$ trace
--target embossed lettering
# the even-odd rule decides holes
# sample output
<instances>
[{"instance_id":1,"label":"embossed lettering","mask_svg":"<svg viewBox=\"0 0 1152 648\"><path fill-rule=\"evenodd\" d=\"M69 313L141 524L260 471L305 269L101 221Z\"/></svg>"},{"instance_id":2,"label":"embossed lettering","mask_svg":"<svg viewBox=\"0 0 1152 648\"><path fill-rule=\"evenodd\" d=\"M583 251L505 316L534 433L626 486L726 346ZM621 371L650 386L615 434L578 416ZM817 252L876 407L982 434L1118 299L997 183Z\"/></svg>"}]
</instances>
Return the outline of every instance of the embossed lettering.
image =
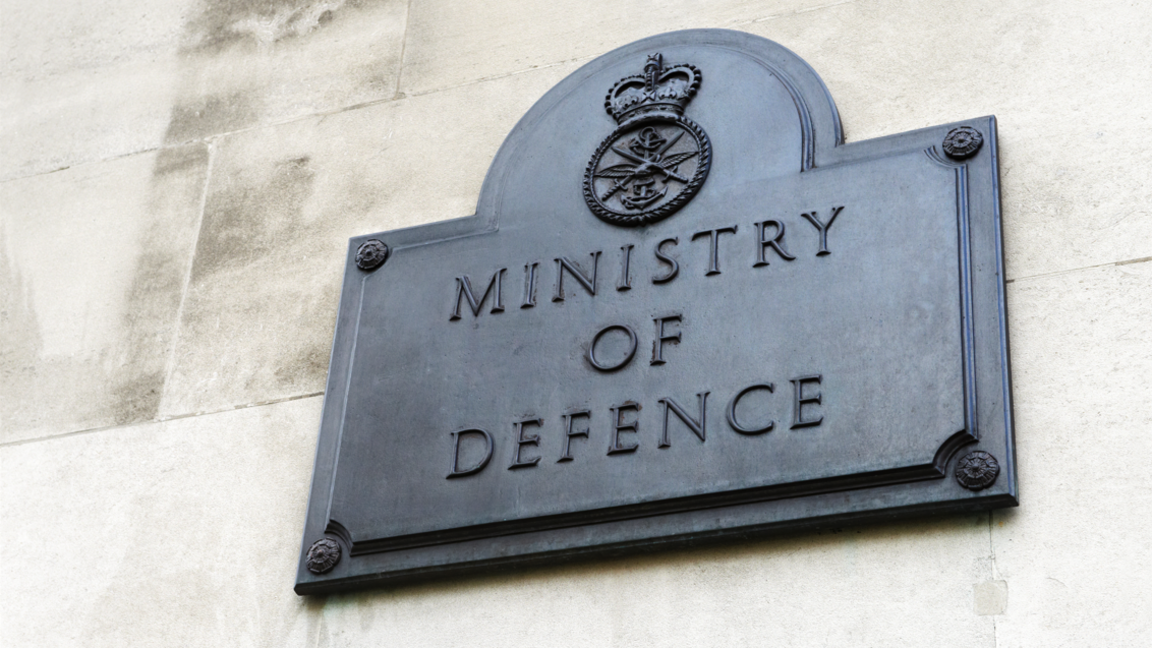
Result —
<instances>
[{"instance_id":1,"label":"embossed lettering","mask_svg":"<svg viewBox=\"0 0 1152 648\"><path fill-rule=\"evenodd\" d=\"M603 372L610 372L621 368L629 363L634 356L637 348L637 335L631 328L625 325L612 325L602 329L594 336L586 354L586 358L591 365L596 369ZM595 352L597 344L602 336L606 333L615 330L619 330L624 332L629 338L629 349L623 359L614 364L605 364L598 359Z\"/></svg>"},{"instance_id":2,"label":"embossed lettering","mask_svg":"<svg viewBox=\"0 0 1152 648\"><path fill-rule=\"evenodd\" d=\"M663 344L667 341L679 344L681 340L681 335L680 331L676 331L674 335L665 331L665 323L670 322L679 322L683 319L681 314L674 314L666 317L655 318L655 335L651 365L661 365L665 363L663 356Z\"/></svg>"},{"instance_id":3,"label":"embossed lettering","mask_svg":"<svg viewBox=\"0 0 1152 648\"><path fill-rule=\"evenodd\" d=\"M668 265L669 269L664 275L656 277L652 280L654 284L663 284L671 281L678 275L679 269L679 265L676 259L665 254L661 249L667 244L678 245L678 238L670 238L660 241L655 248L655 256L662 262Z\"/></svg>"},{"instance_id":4,"label":"embossed lettering","mask_svg":"<svg viewBox=\"0 0 1152 648\"><path fill-rule=\"evenodd\" d=\"M803 213L801 215L818 229L820 240L820 247L816 255L821 256L831 254L827 247L827 231L831 226L844 207L839 207L833 207L831 216L829 218L827 223L822 223L818 217L817 212Z\"/></svg>"},{"instance_id":5,"label":"embossed lettering","mask_svg":"<svg viewBox=\"0 0 1152 648\"><path fill-rule=\"evenodd\" d=\"M631 252L634 247L631 243L621 247L622 252L621 277L617 287L617 291L625 291L631 289L630 278L630 260Z\"/></svg>"},{"instance_id":6,"label":"embossed lettering","mask_svg":"<svg viewBox=\"0 0 1152 648\"><path fill-rule=\"evenodd\" d=\"M566 257L556 258L557 270L556 290L552 302L559 302L565 300L563 286L564 272L568 271L589 294L594 296L596 292L598 261L601 251L592 252L592 270L590 276L584 273L581 267Z\"/></svg>"},{"instance_id":7,"label":"embossed lettering","mask_svg":"<svg viewBox=\"0 0 1152 648\"><path fill-rule=\"evenodd\" d=\"M524 296L521 308L530 308L536 306L536 270L540 262L533 262L525 265L525 283Z\"/></svg>"},{"instance_id":8,"label":"embossed lettering","mask_svg":"<svg viewBox=\"0 0 1152 648\"><path fill-rule=\"evenodd\" d=\"M692 237L693 241L701 237L706 236L710 236L709 261L709 267L705 274L707 276L716 275L721 273L718 266L718 244L719 234L724 233L731 233L735 234L738 226L734 225L730 227L707 230L695 233Z\"/></svg>"},{"instance_id":9,"label":"embossed lettering","mask_svg":"<svg viewBox=\"0 0 1152 648\"><path fill-rule=\"evenodd\" d=\"M613 422L610 437L610 445L606 454L610 455L634 452L638 447L638 443L627 445L621 445L619 435L623 432L638 433L638 418L626 424L623 419L624 413L630 411L639 413L640 408L639 404L632 401L628 401L623 404L610 408Z\"/></svg>"},{"instance_id":10,"label":"embossed lettering","mask_svg":"<svg viewBox=\"0 0 1152 648\"><path fill-rule=\"evenodd\" d=\"M557 462L565 462L573 460L571 453L571 439L578 436L587 439L589 435L590 430L587 426L583 431L573 431L573 420L578 417L582 417L590 421L590 412L587 410L574 410L561 415L564 421L565 437L564 453Z\"/></svg>"},{"instance_id":11,"label":"embossed lettering","mask_svg":"<svg viewBox=\"0 0 1152 648\"><path fill-rule=\"evenodd\" d=\"M782 258L789 261L795 260L795 256L789 254L784 247L785 225L780 221L771 219L753 224L757 229L757 260L752 267L759 267L769 265L765 256L766 248L771 247ZM769 225L776 228L776 235L770 238L766 238L766 229Z\"/></svg>"},{"instance_id":12,"label":"embossed lettering","mask_svg":"<svg viewBox=\"0 0 1152 648\"><path fill-rule=\"evenodd\" d=\"M519 468L535 466L542 458L536 457L526 461L521 460L521 453L524 445L534 445L538 447L540 439L539 435L524 436L524 428L530 425L540 427L543 422L541 418L530 418L517 421L513 423L515 435L515 447L512 462L508 470Z\"/></svg>"},{"instance_id":13,"label":"embossed lettering","mask_svg":"<svg viewBox=\"0 0 1152 648\"><path fill-rule=\"evenodd\" d=\"M453 442L453 455L450 472L447 476L448 479L461 477L477 473L487 466L493 454L493 438L487 431L477 428L471 428L452 432ZM486 446L484 457L472 467L460 469L459 464L460 439L466 435L478 435L484 438Z\"/></svg>"},{"instance_id":14,"label":"embossed lettering","mask_svg":"<svg viewBox=\"0 0 1152 648\"><path fill-rule=\"evenodd\" d=\"M449 320L453 321L461 319L461 306L462 300L466 299L474 315L478 317L485 301L490 293L494 293L493 306L490 312L495 313L503 312L504 308L502 300L502 278L507 268L500 268L493 276L485 291L479 300L476 299L468 275L456 277L457 285L455 307Z\"/></svg>"},{"instance_id":15,"label":"embossed lettering","mask_svg":"<svg viewBox=\"0 0 1152 648\"><path fill-rule=\"evenodd\" d=\"M664 410L662 434L658 447L663 448L671 447L668 430L669 414L673 413L704 443L706 436L706 398L711 393L706 391L697 395L699 406L699 419L694 419L678 404L670 398L664 398L657 401L664 405Z\"/></svg>"},{"instance_id":16,"label":"embossed lettering","mask_svg":"<svg viewBox=\"0 0 1152 648\"><path fill-rule=\"evenodd\" d=\"M774 392L774 383L767 383L765 384L754 384L740 391L730 402L727 409L726 416L729 426L735 431L741 434L748 435L757 435L771 431L774 427L774 421L769 420L765 426L758 428L747 428L741 425L737 420L735 411L740 400L748 393L754 390L763 389L770 393Z\"/></svg>"},{"instance_id":17,"label":"embossed lettering","mask_svg":"<svg viewBox=\"0 0 1152 648\"><path fill-rule=\"evenodd\" d=\"M822 375L816 374L791 379L794 389L794 396L793 421L790 429L820 425L822 421L822 415L815 419L804 419L802 408L806 404L820 405L822 395L819 391L812 395L804 396L804 386L808 384L821 385Z\"/></svg>"}]
</instances>

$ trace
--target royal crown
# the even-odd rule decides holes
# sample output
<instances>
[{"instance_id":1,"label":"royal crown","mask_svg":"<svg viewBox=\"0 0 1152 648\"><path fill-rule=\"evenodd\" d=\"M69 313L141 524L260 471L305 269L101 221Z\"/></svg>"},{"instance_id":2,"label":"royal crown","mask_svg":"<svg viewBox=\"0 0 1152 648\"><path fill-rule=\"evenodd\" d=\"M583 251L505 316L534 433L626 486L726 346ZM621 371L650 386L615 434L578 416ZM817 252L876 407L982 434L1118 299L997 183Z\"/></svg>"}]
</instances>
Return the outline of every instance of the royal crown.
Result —
<instances>
[{"instance_id":1,"label":"royal crown","mask_svg":"<svg viewBox=\"0 0 1152 648\"><path fill-rule=\"evenodd\" d=\"M616 83L608 93L605 103L606 110L620 125L639 116L655 113L661 113L678 116L683 114L686 105L696 93L702 78L701 72L694 65L684 64L664 67L661 53L649 55L642 74L625 77Z\"/></svg>"}]
</instances>

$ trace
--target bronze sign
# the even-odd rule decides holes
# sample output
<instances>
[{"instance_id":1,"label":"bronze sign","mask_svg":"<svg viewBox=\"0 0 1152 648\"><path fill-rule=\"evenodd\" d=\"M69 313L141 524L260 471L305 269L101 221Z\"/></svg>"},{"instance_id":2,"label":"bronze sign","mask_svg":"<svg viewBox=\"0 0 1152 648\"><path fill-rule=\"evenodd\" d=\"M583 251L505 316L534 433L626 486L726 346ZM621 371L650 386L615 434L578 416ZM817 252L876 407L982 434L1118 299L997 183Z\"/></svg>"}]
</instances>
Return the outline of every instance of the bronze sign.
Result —
<instances>
[{"instance_id":1,"label":"bronze sign","mask_svg":"<svg viewBox=\"0 0 1152 648\"><path fill-rule=\"evenodd\" d=\"M296 590L305 595L441 574L484 570L926 513L984 510L1017 505L1008 366L995 119L986 117L845 145L835 107L819 76L797 56L773 42L730 30L692 30L648 38L591 61L541 98L509 135L488 173L474 216L350 240Z\"/></svg>"}]
</instances>

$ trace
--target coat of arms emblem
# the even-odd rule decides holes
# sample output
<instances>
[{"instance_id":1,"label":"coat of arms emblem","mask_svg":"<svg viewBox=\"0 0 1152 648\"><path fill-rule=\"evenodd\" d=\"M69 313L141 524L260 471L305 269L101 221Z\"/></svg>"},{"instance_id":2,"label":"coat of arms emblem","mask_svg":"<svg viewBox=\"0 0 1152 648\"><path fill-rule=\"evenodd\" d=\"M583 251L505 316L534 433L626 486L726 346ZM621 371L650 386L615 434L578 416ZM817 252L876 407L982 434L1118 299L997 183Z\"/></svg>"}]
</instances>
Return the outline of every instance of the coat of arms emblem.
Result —
<instances>
[{"instance_id":1,"label":"coat of arms emblem","mask_svg":"<svg viewBox=\"0 0 1152 648\"><path fill-rule=\"evenodd\" d=\"M649 55L642 74L625 77L615 84L606 96L605 109L619 125L600 145L593 155L584 176L583 193L588 206L597 217L609 223L622 226L637 226L651 224L669 216L688 203L699 190L707 176L711 160L711 146L708 136L698 124L683 115L685 107L696 93L702 80L701 71L691 64L681 64L664 67L662 54Z\"/></svg>"}]
</instances>

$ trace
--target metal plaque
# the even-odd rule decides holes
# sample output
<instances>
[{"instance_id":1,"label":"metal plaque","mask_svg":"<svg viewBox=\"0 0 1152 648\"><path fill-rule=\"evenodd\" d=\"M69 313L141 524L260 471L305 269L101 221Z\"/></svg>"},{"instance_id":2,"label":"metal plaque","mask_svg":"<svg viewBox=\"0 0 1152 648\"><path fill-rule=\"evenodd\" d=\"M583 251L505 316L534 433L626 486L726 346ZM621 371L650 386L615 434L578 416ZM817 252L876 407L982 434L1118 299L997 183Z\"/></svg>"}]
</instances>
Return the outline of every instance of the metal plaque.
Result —
<instances>
[{"instance_id":1,"label":"metal plaque","mask_svg":"<svg viewBox=\"0 0 1152 648\"><path fill-rule=\"evenodd\" d=\"M845 145L836 109L821 79L802 59L771 41L730 30L695 30L652 36L589 62L542 97L511 132L491 164L474 216L350 240L296 588L302 594L336 591L394 581L808 528L937 512L982 510L1017 505L1008 362L995 120L987 117Z\"/></svg>"}]
</instances>

